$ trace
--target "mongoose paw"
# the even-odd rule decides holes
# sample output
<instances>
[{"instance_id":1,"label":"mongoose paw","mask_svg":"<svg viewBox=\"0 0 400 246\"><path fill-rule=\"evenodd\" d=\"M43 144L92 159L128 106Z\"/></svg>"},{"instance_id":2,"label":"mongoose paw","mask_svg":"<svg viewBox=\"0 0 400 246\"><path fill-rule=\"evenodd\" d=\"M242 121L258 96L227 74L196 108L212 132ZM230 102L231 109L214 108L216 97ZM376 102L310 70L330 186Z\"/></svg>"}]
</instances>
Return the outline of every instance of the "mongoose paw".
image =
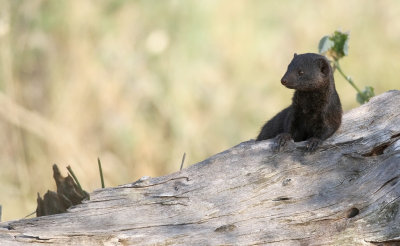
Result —
<instances>
[{"instance_id":1,"label":"mongoose paw","mask_svg":"<svg viewBox=\"0 0 400 246\"><path fill-rule=\"evenodd\" d=\"M308 140L306 144L306 151L309 152L314 152L321 143L322 141L321 139L314 137L313 137L309 139Z\"/></svg>"},{"instance_id":2,"label":"mongoose paw","mask_svg":"<svg viewBox=\"0 0 400 246\"><path fill-rule=\"evenodd\" d=\"M275 138L274 144L273 144L272 149L274 152L281 151L279 150L285 146L286 146L287 142L293 139L289 133L282 133L278 135Z\"/></svg>"}]
</instances>

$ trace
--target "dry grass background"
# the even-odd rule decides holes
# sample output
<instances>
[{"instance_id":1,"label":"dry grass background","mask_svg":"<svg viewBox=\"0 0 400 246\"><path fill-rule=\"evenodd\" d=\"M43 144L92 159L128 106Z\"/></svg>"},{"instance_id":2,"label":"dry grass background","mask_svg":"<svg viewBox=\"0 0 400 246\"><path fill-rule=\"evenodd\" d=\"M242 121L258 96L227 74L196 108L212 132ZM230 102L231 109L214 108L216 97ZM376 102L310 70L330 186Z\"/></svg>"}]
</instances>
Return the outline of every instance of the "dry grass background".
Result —
<instances>
[{"instance_id":1,"label":"dry grass background","mask_svg":"<svg viewBox=\"0 0 400 246\"><path fill-rule=\"evenodd\" d=\"M102 0L90 1L68 0L0 0L0 203L3 207L3 220L20 218L35 210L36 193L54 189L51 165L56 162L63 169L70 164L88 192L100 187L96 158L101 157L107 187L134 181L143 175L158 176L178 170L183 152L187 152L186 165L190 165L240 142L255 137L262 123L289 103L292 92L280 85L279 81L294 53L316 52L319 39L337 29L351 32L349 57L343 59L342 66L359 86L373 85L377 95L389 89L399 89L400 55L400 2L395 0L301 1L157 0ZM336 76L336 82L345 110L356 107L355 92L342 78Z\"/></svg>"}]
</instances>

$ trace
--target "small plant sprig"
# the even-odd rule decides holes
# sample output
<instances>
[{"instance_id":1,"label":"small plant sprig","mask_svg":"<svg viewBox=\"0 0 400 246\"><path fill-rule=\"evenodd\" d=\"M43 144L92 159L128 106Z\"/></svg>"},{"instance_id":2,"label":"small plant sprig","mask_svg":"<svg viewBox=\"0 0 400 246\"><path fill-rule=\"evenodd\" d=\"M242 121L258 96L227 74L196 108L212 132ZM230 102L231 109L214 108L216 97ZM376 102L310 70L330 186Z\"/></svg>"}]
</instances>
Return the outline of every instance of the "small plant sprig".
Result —
<instances>
[{"instance_id":1,"label":"small plant sprig","mask_svg":"<svg viewBox=\"0 0 400 246\"><path fill-rule=\"evenodd\" d=\"M356 100L361 104L368 102L370 98L374 96L374 88L369 86L364 87L366 88L362 92L355 84L352 78L344 73L340 65L339 60L343 57L348 55L348 47L349 33L345 33L340 31L335 31L332 35L328 35L323 37L320 41L318 47L319 53L327 56L332 59L333 67L334 71L338 70L340 74L344 77L357 92Z\"/></svg>"},{"instance_id":2,"label":"small plant sprig","mask_svg":"<svg viewBox=\"0 0 400 246\"><path fill-rule=\"evenodd\" d=\"M104 188L105 188L103 173L102 169L102 165L99 156L98 159L98 165L100 177L101 183L101 187Z\"/></svg>"}]
</instances>

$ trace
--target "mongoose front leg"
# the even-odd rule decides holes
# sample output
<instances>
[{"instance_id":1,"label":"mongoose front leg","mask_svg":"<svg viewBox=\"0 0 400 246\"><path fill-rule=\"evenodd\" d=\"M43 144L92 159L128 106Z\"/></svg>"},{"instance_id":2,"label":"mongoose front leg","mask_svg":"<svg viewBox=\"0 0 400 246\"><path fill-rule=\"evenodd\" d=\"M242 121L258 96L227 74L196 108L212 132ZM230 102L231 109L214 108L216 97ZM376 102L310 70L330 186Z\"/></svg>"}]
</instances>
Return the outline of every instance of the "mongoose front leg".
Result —
<instances>
[{"instance_id":1,"label":"mongoose front leg","mask_svg":"<svg viewBox=\"0 0 400 246\"><path fill-rule=\"evenodd\" d=\"M309 152L314 152L317 148L322 142L322 140L321 139L316 137L312 137L307 140L306 147L306 151Z\"/></svg>"},{"instance_id":2,"label":"mongoose front leg","mask_svg":"<svg viewBox=\"0 0 400 246\"><path fill-rule=\"evenodd\" d=\"M285 147L288 141L292 140L292 138L290 134L288 133L280 133L282 134L278 134L274 139L274 143L272 147L272 150L275 152L277 152L281 150L281 148Z\"/></svg>"}]
</instances>

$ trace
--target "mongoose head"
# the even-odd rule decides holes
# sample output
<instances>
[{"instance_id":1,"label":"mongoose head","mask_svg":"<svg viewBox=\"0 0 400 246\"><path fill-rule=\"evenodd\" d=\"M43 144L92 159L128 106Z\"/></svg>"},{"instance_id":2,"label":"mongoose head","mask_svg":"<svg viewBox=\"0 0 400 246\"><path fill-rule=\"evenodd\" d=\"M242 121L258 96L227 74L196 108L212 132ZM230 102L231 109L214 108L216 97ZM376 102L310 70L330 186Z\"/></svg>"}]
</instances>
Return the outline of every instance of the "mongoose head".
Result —
<instances>
[{"instance_id":1,"label":"mongoose head","mask_svg":"<svg viewBox=\"0 0 400 246\"><path fill-rule=\"evenodd\" d=\"M309 53L304 54L299 55L295 54L291 62L288 66L287 72L284 75L281 80L281 83L288 88L297 90L302 91L310 91L322 89L328 87L331 82L331 77L333 83L332 70L328 60L324 56L317 54Z\"/></svg>"}]
</instances>

